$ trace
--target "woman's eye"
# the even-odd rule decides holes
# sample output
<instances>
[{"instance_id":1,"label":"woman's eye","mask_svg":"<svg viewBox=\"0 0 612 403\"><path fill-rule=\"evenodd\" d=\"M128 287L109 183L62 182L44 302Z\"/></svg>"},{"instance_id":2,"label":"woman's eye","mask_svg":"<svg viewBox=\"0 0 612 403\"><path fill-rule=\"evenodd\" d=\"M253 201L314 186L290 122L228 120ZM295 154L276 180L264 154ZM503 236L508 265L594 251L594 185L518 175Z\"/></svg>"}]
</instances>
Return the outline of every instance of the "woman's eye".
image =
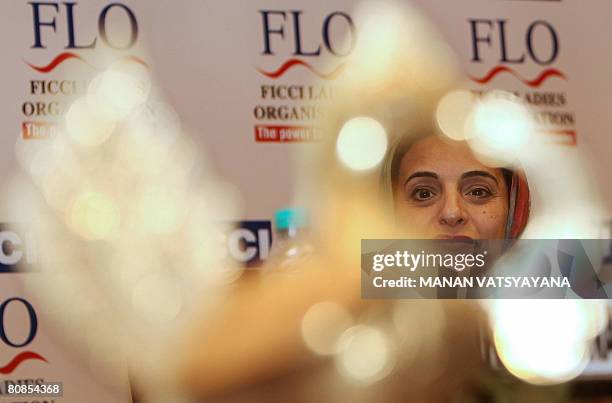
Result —
<instances>
[{"instance_id":1,"label":"woman's eye","mask_svg":"<svg viewBox=\"0 0 612 403\"><path fill-rule=\"evenodd\" d=\"M422 188L418 188L414 190L412 194L412 198L417 201L425 201L430 199L434 197L435 195L433 191L429 189Z\"/></svg>"},{"instance_id":2,"label":"woman's eye","mask_svg":"<svg viewBox=\"0 0 612 403\"><path fill-rule=\"evenodd\" d=\"M479 198L485 198L491 196L492 194L488 189L484 188L475 188L470 190L467 194L474 197Z\"/></svg>"}]
</instances>

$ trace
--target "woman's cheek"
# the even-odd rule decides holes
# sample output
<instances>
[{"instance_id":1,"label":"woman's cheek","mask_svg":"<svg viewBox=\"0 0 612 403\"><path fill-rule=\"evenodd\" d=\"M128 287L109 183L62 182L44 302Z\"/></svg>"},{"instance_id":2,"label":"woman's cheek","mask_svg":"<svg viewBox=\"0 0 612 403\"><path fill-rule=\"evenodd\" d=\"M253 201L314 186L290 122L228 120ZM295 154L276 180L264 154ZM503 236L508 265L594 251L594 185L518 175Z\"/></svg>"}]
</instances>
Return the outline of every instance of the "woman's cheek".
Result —
<instances>
[{"instance_id":1,"label":"woman's cheek","mask_svg":"<svg viewBox=\"0 0 612 403\"><path fill-rule=\"evenodd\" d=\"M475 219L475 224L481 237L485 239L491 239L504 238L507 216L507 209L495 203L487 206L481 206L472 214Z\"/></svg>"},{"instance_id":2,"label":"woman's cheek","mask_svg":"<svg viewBox=\"0 0 612 403\"><path fill-rule=\"evenodd\" d=\"M397 212L401 221L407 230L415 232L418 234L423 236L427 233L429 233L432 225L432 213L430 208L416 207L411 205L407 202L405 202L397 207Z\"/></svg>"}]
</instances>

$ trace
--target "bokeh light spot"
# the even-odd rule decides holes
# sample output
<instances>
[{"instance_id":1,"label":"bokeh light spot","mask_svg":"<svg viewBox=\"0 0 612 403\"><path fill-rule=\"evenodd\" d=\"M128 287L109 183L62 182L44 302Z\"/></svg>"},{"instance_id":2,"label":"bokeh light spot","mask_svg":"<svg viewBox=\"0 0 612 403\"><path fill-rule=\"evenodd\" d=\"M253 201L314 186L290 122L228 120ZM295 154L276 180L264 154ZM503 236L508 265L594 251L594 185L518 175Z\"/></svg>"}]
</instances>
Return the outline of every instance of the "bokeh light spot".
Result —
<instances>
[{"instance_id":1,"label":"bokeh light spot","mask_svg":"<svg viewBox=\"0 0 612 403\"><path fill-rule=\"evenodd\" d=\"M384 128L377 120L367 117L356 117L345 123L341 129L337 141L337 153L342 163L351 169L359 171L368 170L377 166L382 160L386 152L388 144L387 134Z\"/></svg>"}]
</instances>

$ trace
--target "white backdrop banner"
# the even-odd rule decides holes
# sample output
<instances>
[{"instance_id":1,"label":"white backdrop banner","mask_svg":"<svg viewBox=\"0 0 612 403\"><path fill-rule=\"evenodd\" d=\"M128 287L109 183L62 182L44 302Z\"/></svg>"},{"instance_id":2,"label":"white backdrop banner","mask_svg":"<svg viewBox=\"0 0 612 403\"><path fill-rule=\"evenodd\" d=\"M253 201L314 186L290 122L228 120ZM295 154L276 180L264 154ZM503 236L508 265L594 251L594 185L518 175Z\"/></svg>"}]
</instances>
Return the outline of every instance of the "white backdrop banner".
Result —
<instances>
[{"instance_id":1,"label":"white backdrop banner","mask_svg":"<svg viewBox=\"0 0 612 403\"><path fill-rule=\"evenodd\" d=\"M241 232L228 237L234 245L234 257L245 262L265 258L269 245L270 220L275 210L291 204L295 192L293 154L300 147L308 147L321 136L315 123L334 99L336 78L341 76L346 58L360 39L360 22L354 11L358 2L342 0L319 2L297 1L231 1L187 0L171 2L89 0L68 2L13 0L0 16L0 35L4 84L0 97L0 121L3 129L0 138L0 182L6 185L17 164L14 149L34 148L52 138L71 102L86 91L90 79L112 60L129 60L149 66L165 97L207 155L218 173L238 188L246 203L243 216L222 218L241 222L243 229L256 224L267 231L261 238L245 239L249 252L236 249ZM608 216L612 216L612 188L609 179L612 169L610 126L612 121L609 105L612 100L612 3L605 0L532 0L528 1L492 0L419 0L414 3L431 20L458 56L466 87L478 93L500 88L512 92L534 107L539 129L550 137L551 147L566 147L585 154L591 165L587 167L603 194ZM34 301L22 291L23 278L37 274L11 274L11 262L0 276L0 340L0 397L7 383L22 380L64 381L67 401L117 401L127 388L103 385L78 357L56 341ZM2 238L4 259L12 259L4 247L19 244L14 238ZM1 219L6 223L20 220L5 214ZM28 258L27 242L21 259ZM257 250L263 242L266 251Z\"/></svg>"}]
</instances>

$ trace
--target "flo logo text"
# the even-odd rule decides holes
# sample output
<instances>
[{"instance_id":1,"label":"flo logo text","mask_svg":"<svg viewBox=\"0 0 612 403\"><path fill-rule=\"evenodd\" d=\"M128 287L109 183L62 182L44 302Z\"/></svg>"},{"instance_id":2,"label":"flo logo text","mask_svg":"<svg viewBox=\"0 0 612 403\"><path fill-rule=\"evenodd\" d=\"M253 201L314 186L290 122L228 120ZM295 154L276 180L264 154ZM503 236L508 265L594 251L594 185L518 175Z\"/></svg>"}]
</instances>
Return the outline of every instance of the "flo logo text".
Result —
<instances>
[{"instance_id":1,"label":"flo logo text","mask_svg":"<svg viewBox=\"0 0 612 403\"><path fill-rule=\"evenodd\" d=\"M111 3L102 8L97 19L98 36L86 40L78 38L75 31L76 19L75 2L29 2L32 8L34 39L33 48L45 49L44 35L51 33L56 34L59 23L64 21L66 28L66 45L63 49L90 49L95 47L99 37L105 45L114 49L130 49L138 39L138 24L134 13L129 7L121 3ZM107 20L111 18L120 18L120 14L127 19L130 26L130 34L124 42L111 41L107 26ZM64 19L58 18L63 14Z\"/></svg>"}]
</instances>

